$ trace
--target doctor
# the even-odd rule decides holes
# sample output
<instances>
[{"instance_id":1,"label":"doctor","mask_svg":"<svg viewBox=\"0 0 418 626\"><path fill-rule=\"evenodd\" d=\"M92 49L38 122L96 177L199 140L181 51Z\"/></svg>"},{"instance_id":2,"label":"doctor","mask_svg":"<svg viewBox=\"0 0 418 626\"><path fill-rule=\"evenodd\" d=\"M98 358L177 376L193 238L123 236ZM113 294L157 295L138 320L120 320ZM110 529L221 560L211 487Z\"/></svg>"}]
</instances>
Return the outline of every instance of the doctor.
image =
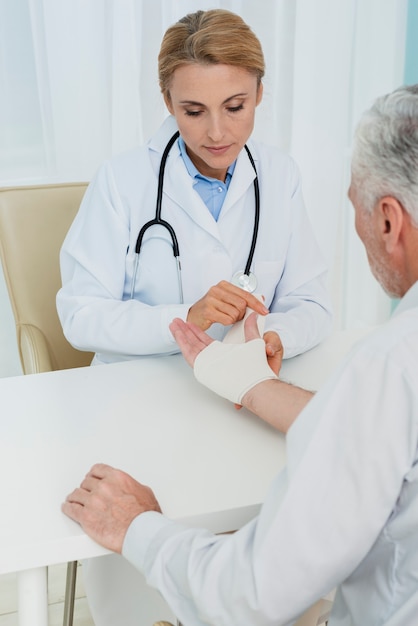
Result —
<instances>
[{"instance_id":1,"label":"doctor","mask_svg":"<svg viewBox=\"0 0 418 626\"><path fill-rule=\"evenodd\" d=\"M326 267L315 240L304 207L298 169L293 161L277 149L250 140L256 108L263 95L264 60L260 42L238 15L222 10L192 13L167 30L159 54L159 82L170 115L147 145L111 159L102 166L88 188L78 214L61 249L62 288L57 295L57 307L65 335L76 348L96 352L94 363L104 363L150 355L179 352L168 325L176 317L195 323L213 337L221 340L230 325L243 318L247 307L266 316L264 338L272 366L278 372L282 357L289 358L310 348L322 340L330 328L330 304L325 285ZM169 223L178 239L181 273L177 269L170 232L159 224L146 230L138 256L135 250L140 229L155 217L158 180L163 151L177 129L181 133L169 152L164 173L161 218ZM243 271L249 259L254 233L257 237L249 275L256 280L255 292L264 296L264 305L251 293L230 283L236 273ZM259 189L259 226L255 228L256 196L255 188L256 172Z\"/></svg>"},{"instance_id":2,"label":"doctor","mask_svg":"<svg viewBox=\"0 0 418 626\"><path fill-rule=\"evenodd\" d=\"M260 42L240 17L223 9L189 14L165 32L159 57L159 82L170 115L148 144L104 163L91 183L61 251L62 287L57 297L57 307L66 337L76 348L96 352L94 363L105 363L147 355L167 355L180 351L168 326L174 318L191 321L217 339L222 339L230 325L242 319L248 307L265 316L264 339L270 365L277 374L283 357L291 357L319 343L330 329L330 307L325 285L326 269L305 212L298 169L292 160L277 149L252 141L255 111L263 93L264 60ZM152 624L156 619L173 619L172 613L151 601L138 572L117 554L87 562L83 568L86 591L96 626ZM178 243L181 272L174 256L170 228L158 224L146 229L136 255L138 236L143 226L155 218L159 176L163 154L176 131L181 131L168 151L161 189L161 219L170 224ZM231 283L235 274L244 271L249 261L248 285L264 298L264 304L252 293ZM255 222L259 200L259 226Z\"/></svg>"}]
</instances>

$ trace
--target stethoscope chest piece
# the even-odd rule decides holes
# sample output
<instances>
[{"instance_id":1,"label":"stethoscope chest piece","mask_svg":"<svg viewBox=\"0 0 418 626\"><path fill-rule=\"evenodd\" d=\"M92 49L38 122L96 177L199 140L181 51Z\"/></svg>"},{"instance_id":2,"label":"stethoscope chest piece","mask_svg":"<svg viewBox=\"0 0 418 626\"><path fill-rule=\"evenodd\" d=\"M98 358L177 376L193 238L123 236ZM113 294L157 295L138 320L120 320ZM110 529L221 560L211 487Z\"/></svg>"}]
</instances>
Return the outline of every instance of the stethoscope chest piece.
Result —
<instances>
[{"instance_id":1,"label":"stethoscope chest piece","mask_svg":"<svg viewBox=\"0 0 418 626\"><path fill-rule=\"evenodd\" d=\"M244 290L252 293L256 290L257 286L257 281L256 277L252 272L246 273L242 270L237 272L233 276L231 281L234 285L239 287Z\"/></svg>"}]
</instances>

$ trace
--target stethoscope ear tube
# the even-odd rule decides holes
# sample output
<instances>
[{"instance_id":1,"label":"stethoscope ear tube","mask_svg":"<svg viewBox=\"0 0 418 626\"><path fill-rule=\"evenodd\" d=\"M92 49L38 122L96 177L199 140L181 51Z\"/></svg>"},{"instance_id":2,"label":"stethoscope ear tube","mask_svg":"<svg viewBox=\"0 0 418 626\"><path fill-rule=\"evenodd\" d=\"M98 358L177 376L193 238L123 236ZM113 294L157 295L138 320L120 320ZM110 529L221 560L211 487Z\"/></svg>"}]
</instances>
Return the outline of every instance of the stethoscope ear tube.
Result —
<instances>
[{"instance_id":1,"label":"stethoscope ear tube","mask_svg":"<svg viewBox=\"0 0 418 626\"><path fill-rule=\"evenodd\" d=\"M249 276L255 250L258 233L259 224L260 208L260 195L257 171L254 160L250 151L247 145L244 145L246 151L252 166L255 172L254 186L255 204L254 222L253 233L250 249L249 255L247 261L244 271L244 275Z\"/></svg>"},{"instance_id":2,"label":"stethoscope ear tube","mask_svg":"<svg viewBox=\"0 0 418 626\"><path fill-rule=\"evenodd\" d=\"M179 256L179 250L178 241L174 230L169 223L161 219L161 214L163 190L164 174L168 155L173 145L180 135L178 130L171 138L167 144L161 159L158 180L156 208L155 218L145 223L139 232L136 243L135 249L135 253L139 255L142 243L143 237L147 229L155 225L161 225L169 231L172 240L173 250L173 254L177 259Z\"/></svg>"},{"instance_id":3,"label":"stethoscope ear tube","mask_svg":"<svg viewBox=\"0 0 418 626\"><path fill-rule=\"evenodd\" d=\"M155 225L159 225L167 229L171 237L173 252L176 262L177 273L179 286L180 302L184 303L181 276L181 268L178 241L173 227L166 221L161 219L161 214L164 178L165 169L168 155L173 145L179 136L179 131L176 131L167 144L165 148L162 156L159 170L155 218L145 223L139 232L136 243L135 250L136 256L132 280L131 293L130 297L134 300L134 293L139 260L139 255L141 248L144 235L149 228Z\"/></svg>"},{"instance_id":4,"label":"stethoscope ear tube","mask_svg":"<svg viewBox=\"0 0 418 626\"><path fill-rule=\"evenodd\" d=\"M260 211L260 195L257 171L254 160L247 145L245 145L246 152L253 168L255 173L254 183L255 206L253 234L249 254L244 270L237 271L233 276L231 280L231 283L251 293L253 293L257 288L257 280L255 275L250 270L253 260L258 235Z\"/></svg>"}]
</instances>

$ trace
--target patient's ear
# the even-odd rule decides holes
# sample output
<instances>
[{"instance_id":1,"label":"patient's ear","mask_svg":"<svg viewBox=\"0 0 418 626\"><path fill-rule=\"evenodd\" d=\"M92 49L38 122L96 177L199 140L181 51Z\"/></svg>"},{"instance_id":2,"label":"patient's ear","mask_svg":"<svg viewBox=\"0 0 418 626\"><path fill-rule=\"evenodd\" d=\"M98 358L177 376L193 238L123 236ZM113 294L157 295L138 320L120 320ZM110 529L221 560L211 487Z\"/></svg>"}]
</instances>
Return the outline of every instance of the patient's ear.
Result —
<instances>
[{"instance_id":1,"label":"patient's ear","mask_svg":"<svg viewBox=\"0 0 418 626\"><path fill-rule=\"evenodd\" d=\"M392 253L400 241L400 237L407 215L399 201L395 198L391 196L385 196L378 201L376 208L376 212L379 230L387 252Z\"/></svg>"}]
</instances>

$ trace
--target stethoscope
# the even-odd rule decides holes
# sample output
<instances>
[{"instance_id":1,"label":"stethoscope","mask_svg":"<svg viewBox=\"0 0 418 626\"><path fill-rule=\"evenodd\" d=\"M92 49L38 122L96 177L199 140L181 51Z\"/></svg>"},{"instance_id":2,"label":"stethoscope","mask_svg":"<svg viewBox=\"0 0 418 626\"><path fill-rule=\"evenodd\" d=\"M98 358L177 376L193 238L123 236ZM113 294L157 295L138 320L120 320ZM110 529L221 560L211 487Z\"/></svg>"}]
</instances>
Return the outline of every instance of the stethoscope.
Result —
<instances>
[{"instance_id":1,"label":"stethoscope","mask_svg":"<svg viewBox=\"0 0 418 626\"><path fill-rule=\"evenodd\" d=\"M159 171L155 218L145 223L140 230L136 241L135 252L136 256L131 289L131 299L133 299L140 252L144 235L149 228L156 225L162 226L169 232L172 243L173 253L176 263L179 294L180 294L180 303L184 304L181 274L181 266L178 241L174 230L170 223L161 218L162 199L163 193L164 174L167 160L169 153L173 145L180 135L177 130L167 144L162 155ZM254 160L248 147L245 145L246 152L256 175L254 181L255 208L253 234L248 258L244 270L237 271L232 277L231 282L235 285L249 292L254 292L257 286L257 280L254 274L250 270L254 255L258 234L260 210L260 196L257 172Z\"/></svg>"}]
</instances>

